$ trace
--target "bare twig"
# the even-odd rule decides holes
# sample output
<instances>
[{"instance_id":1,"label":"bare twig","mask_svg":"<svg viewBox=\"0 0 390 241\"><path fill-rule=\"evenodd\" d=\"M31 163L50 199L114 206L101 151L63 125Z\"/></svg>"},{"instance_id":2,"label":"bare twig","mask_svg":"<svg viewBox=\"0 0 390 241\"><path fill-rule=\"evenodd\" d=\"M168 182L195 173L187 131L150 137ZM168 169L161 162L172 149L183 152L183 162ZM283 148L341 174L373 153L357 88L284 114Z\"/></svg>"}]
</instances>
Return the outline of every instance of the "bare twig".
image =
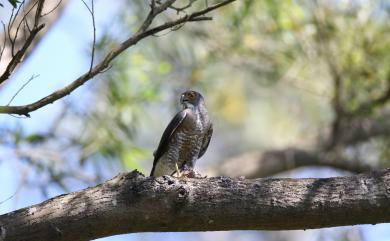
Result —
<instances>
[{"instance_id":1,"label":"bare twig","mask_svg":"<svg viewBox=\"0 0 390 241\"><path fill-rule=\"evenodd\" d=\"M36 12L35 17L34 25L37 26L39 25L37 24L39 24L42 12L45 0L39 0L38 3Z\"/></svg>"},{"instance_id":2,"label":"bare twig","mask_svg":"<svg viewBox=\"0 0 390 241\"><path fill-rule=\"evenodd\" d=\"M15 98L21 91L22 90L34 79L38 77L40 75L32 75L28 81L21 86L18 90L13 96L8 103L7 105L8 107Z\"/></svg>"},{"instance_id":3,"label":"bare twig","mask_svg":"<svg viewBox=\"0 0 390 241\"><path fill-rule=\"evenodd\" d=\"M0 106L0 113L11 113L21 115L30 116L29 113L49 104L68 95L73 91L106 69L114 58L130 47L136 44L141 40L162 31L187 22L200 21L206 20L205 19L204 15L212 11L235 1L237 0L226 0L201 10L177 19L152 28L149 28L155 16L165 10L175 1L173 0L167 0L165 3L155 7L150 12L138 31L132 36L108 52L104 58L89 71L78 78L66 86L33 103L21 106Z\"/></svg>"},{"instance_id":4,"label":"bare twig","mask_svg":"<svg viewBox=\"0 0 390 241\"><path fill-rule=\"evenodd\" d=\"M6 202L10 200L16 196L23 186L22 183L20 183L12 195L11 195L7 198L3 200L0 201L0 205L1 205Z\"/></svg>"},{"instance_id":5,"label":"bare twig","mask_svg":"<svg viewBox=\"0 0 390 241\"><path fill-rule=\"evenodd\" d=\"M29 21L26 19L31 10L33 9L37 2L36 2L26 11L25 12L25 7L23 8L24 10L24 15L22 20L21 23L24 23L24 29L23 27L24 33L24 37L26 41L27 32L31 32L31 28L29 24Z\"/></svg>"},{"instance_id":6,"label":"bare twig","mask_svg":"<svg viewBox=\"0 0 390 241\"><path fill-rule=\"evenodd\" d=\"M14 19L11 24L11 30L14 23L16 23L16 19L19 14L19 10L22 9L23 9L23 16L16 28L16 30L14 34L14 38L10 41L13 43L11 47L12 47L12 56L14 56L16 44L18 37L19 30L22 25L26 27L31 34L31 29L27 20L27 17L34 8L38 3L38 1L34 2L27 11L26 13L25 8L25 1L23 1L20 5ZM11 37L11 32L10 35ZM26 34L25 37L26 39Z\"/></svg>"},{"instance_id":7,"label":"bare twig","mask_svg":"<svg viewBox=\"0 0 390 241\"><path fill-rule=\"evenodd\" d=\"M33 29L32 30L30 35L23 46L14 56L11 61L8 65L5 71L0 77L0 84L7 80L13 71L15 69L22 59L27 49L30 45L37 34L40 30L44 28L44 26L46 25L42 24Z\"/></svg>"},{"instance_id":8,"label":"bare twig","mask_svg":"<svg viewBox=\"0 0 390 241\"><path fill-rule=\"evenodd\" d=\"M14 35L13 42L15 43L18 37L19 30L22 25L25 26L25 29L27 26L28 32L31 32L31 29L27 20L27 17L33 9L37 4L39 2L36 2L26 11L23 10L23 15L23 16L18 25L16 29L16 31ZM12 46L13 52L14 52L15 45ZM23 7L24 10L24 4L19 6Z\"/></svg>"},{"instance_id":9,"label":"bare twig","mask_svg":"<svg viewBox=\"0 0 390 241\"><path fill-rule=\"evenodd\" d=\"M4 45L3 52L0 64L0 76L5 72L7 67L10 63L18 50L22 49L28 39L29 39L30 33L33 30L36 17L37 6L40 0L33 0L27 1L23 0L17 7L23 6L17 16L14 15L17 9L9 15L12 15L5 24L5 31L0 32L1 41L6 40L0 44ZM45 27L37 33L19 62L11 73L11 76L21 64L30 54L46 32L50 29L59 18L63 12L69 1L67 0L61 0L61 5L58 1L44 1L45 9L51 9L51 14L41 14L40 23L45 23ZM14 48L14 53L11 52Z\"/></svg>"},{"instance_id":10,"label":"bare twig","mask_svg":"<svg viewBox=\"0 0 390 241\"><path fill-rule=\"evenodd\" d=\"M21 10L24 5L25 1L23 1L19 6L17 9L17 10L14 16L15 16L12 21L10 21L9 25L11 30L13 24L15 23L16 19L16 18L19 14L20 8ZM19 27L21 25L19 25L16 30L15 35L16 36L12 39L11 40L12 43L15 43L15 40L18 33ZM14 56L15 48L14 50L15 44L12 44L12 56ZM9 35L11 39L11 33L9 30Z\"/></svg>"},{"instance_id":11,"label":"bare twig","mask_svg":"<svg viewBox=\"0 0 390 241\"><path fill-rule=\"evenodd\" d=\"M14 44L13 40L12 42L11 31L11 27L13 22L14 10L15 9L12 9L8 23L7 28L8 39L9 39L12 47ZM12 56L14 56L13 52L11 51Z\"/></svg>"},{"instance_id":12,"label":"bare twig","mask_svg":"<svg viewBox=\"0 0 390 241\"><path fill-rule=\"evenodd\" d=\"M89 7L87 3L83 0L81 0L86 7L90 13L91 14L93 29L93 39L91 55L91 59L89 72L91 72L93 67L94 59L95 50L96 44L96 28L95 19L94 4L94 0L91 0L91 7Z\"/></svg>"},{"instance_id":13,"label":"bare twig","mask_svg":"<svg viewBox=\"0 0 390 241\"><path fill-rule=\"evenodd\" d=\"M6 27L4 22L2 21L1 20L2 27L3 25L4 40L3 45L0 52L0 61L1 61L4 51L6 47L7 39L7 35L5 34L6 32Z\"/></svg>"},{"instance_id":14,"label":"bare twig","mask_svg":"<svg viewBox=\"0 0 390 241\"><path fill-rule=\"evenodd\" d=\"M40 30L46 25L42 24L39 24L39 21L45 0L38 0L37 3L35 15L34 20L34 25L30 32L30 34L21 48L21 49L16 52L16 54L13 54L13 58L12 58L3 74L0 77L0 84L7 80L17 66L21 61L25 54L27 50ZM13 49L15 45L15 39L12 39L10 33L11 25L12 25L14 21L11 16L11 19L8 28L8 33L12 46ZM23 20L25 17L24 15Z\"/></svg>"},{"instance_id":15,"label":"bare twig","mask_svg":"<svg viewBox=\"0 0 390 241\"><path fill-rule=\"evenodd\" d=\"M57 4L49 11L46 13L41 14L41 17L44 17L50 14L56 10L57 8L58 10L58 8L62 2L62 0L59 0Z\"/></svg>"},{"instance_id":16,"label":"bare twig","mask_svg":"<svg viewBox=\"0 0 390 241\"><path fill-rule=\"evenodd\" d=\"M39 1L35 1L30 5L26 7L30 7L29 8L26 12L25 10L26 6L25 5L25 1L23 1L19 6L19 7L14 15L13 19L9 22L9 28L10 28L9 32L9 36L12 42L15 43L16 43L16 41L20 26L24 23L26 24L30 32L30 28L28 24L27 17L33 9L37 6L38 2ZM19 24L17 24L17 20L21 9L23 9L23 15L21 19L19 20ZM12 34L11 30L16 23L17 25L16 29L13 34L14 35L13 39L11 36ZM13 44L12 47L12 54L14 57L14 51L15 53L14 47L15 49L15 44Z\"/></svg>"},{"instance_id":17,"label":"bare twig","mask_svg":"<svg viewBox=\"0 0 390 241\"><path fill-rule=\"evenodd\" d=\"M144 21L142 25L135 35L137 35L146 31L150 26L155 17L159 14L164 11L173 4L176 0L168 0L160 5L158 6L157 7L154 0L152 0L151 5L150 4L151 9L148 15Z\"/></svg>"},{"instance_id":18,"label":"bare twig","mask_svg":"<svg viewBox=\"0 0 390 241\"><path fill-rule=\"evenodd\" d=\"M185 10L186 9L190 8L195 1L198 1L196 0L189 0L187 4L181 7L179 7L171 6L170 8L176 11L178 12L176 13L178 13Z\"/></svg>"}]
</instances>

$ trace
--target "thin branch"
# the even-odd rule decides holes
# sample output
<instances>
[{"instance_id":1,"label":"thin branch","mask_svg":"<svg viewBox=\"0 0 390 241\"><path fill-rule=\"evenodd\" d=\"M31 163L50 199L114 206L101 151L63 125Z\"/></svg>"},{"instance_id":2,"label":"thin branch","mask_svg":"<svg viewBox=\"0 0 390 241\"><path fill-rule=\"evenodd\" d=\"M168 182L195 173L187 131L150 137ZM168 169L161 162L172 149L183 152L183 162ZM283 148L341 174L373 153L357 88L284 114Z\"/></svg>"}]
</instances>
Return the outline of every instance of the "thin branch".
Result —
<instances>
[{"instance_id":1,"label":"thin branch","mask_svg":"<svg viewBox=\"0 0 390 241\"><path fill-rule=\"evenodd\" d=\"M95 51L96 43L96 28L95 19L94 4L94 0L91 0L91 7L89 7L87 3L83 0L81 0L88 10L90 12L92 20L93 30L93 39L91 55L91 59L89 72L91 72L93 67Z\"/></svg>"},{"instance_id":2,"label":"thin branch","mask_svg":"<svg viewBox=\"0 0 390 241\"><path fill-rule=\"evenodd\" d=\"M62 2L62 0L59 0L57 4L49 11L46 13L41 14L41 17L44 17L50 14L55 11L55 10L59 8L59 7Z\"/></svg>"},{"instance_id":3,"label":"thin branch","mask_svg":"<svg viewBox=\"0 0 390 241\"><path fill-rule=\"evenodd\" d=\"M182 23L182 24L172 27L167 32L160 34L153 34L154 37L161 37L170 34L170 33L178 30L184 27L185 23ZM212 17L201 16L194 19L189 19L188 22L194 22L207 21L211 21L212 19Z\"/></svg>"},{"instance_id":4,"label":"thin branch","mask_svg":"<svg viewBox=\"0 0 390 241\"><path fill-rule=\"evenodd\" d=\"M13 12L12 16L6 24L6 31L3 31L0 35L1 40L5 39L5 48L3 48L4 52L1 59L0 66L0 75L3 74L9 64L16 53L16 50L21 49L29 37L30 32L33 28L37 7L39 0L30 0L25 2L17 17ZM31 52L34 51L35 47L40 41L44 35L54 24L58 20L69 1L67 0L61 0L60 6L55 7L58 3L58 1L45 1L45 9L56 9L52 14L46 15L40 19L41 23L45 22L45 28L40 31L34 38L20 61L25 61L29 57ZM16 71L16 70L20 64L19 62L11 74ZM18 32L17 39L14 38L16 32ZM16 28L20 26L18 31ZM12 53L12 49L14 49L14 53Z\"/></svg>"},{"instance_id":5,"label":"thin branch","mask_svg":"<svg viewBox=\"0 0 390 241\"><path fill-rule=\"evenodd\" d=\"M134 35L123 42L106 54L106 55L92 70L87 72L65 87L56 91L45 97L33 103L21 106L0 106L0 113L11 113L21 115L30 116L29 113L49 104L68 95L76 89L106 69L114 58L130 47L136 44L141 40L162 31L187 22L198 21L204 21L204 15L212 11L235 1L237 0L226 0L214 5L208 7L202 10L166 23L160 25L149 29L149 27L154 17L169 7L175 0L167 0L164 4L157 6L153 9L150 12L138 31Z\"/></svg>"},{"instance_id":6,"label":"thin branch","mask_svg":"<svg viewBox=\"0 0 390 241\"><path fill-rule=\"evenodd\" d=\"M2 20L1 23L3 28L4 40L2 48L0 52L0 61L1 61L4 51L6 47L7 40L6 29L5 23Z\"/></svg>"},{"instance_id":7,"label":"thin branch","mask_svg":"<svg viewBox=\"0 0 390 241\"><path fill-rule=\"evenodd\" d=\"M25 53L35 37L38 33L39 31L43 29L45 25L43 24L42 24L33 29L32 30L30 35L23 46L14 56L8 65L5 71L0 77L0 84L7 80L13 71L21 61Z\"/></svg>"},{"instance_id":8,"label":"thin branch","mask_svg":"<svg viewBox=\"0 0 390 241\"><path fill-rule=\"evenodd\" d=\"M27 26L28 31L31 32L31 29L29 25L28 24L27 17L36 5L39 2L35 2L26 13L26 11L24 11L24 1L23 4L20 5L20 7L23 7L23 16L18 25L17 26L12 42L16 43L17 38L18 40L18 35L20 27L23 26L24 26L24 31ZM12 46L12 53L14 53L15 44L13 45Z\"/></svg>"},{"instance_id":9,"label":"thin branch","mask_svg":"<svg viewBox=\"0 0 390 241\"><path fill-rule=\"evenodd\" d=\"M34 2L27 11L26 13L25 9L25 1L23 1L22 5L21 3L18 10L16 14L12 24L11 25L11 29L19 14L19 10L22 9L23 9L23 16L16 28L16 30L14 36L14 37L11 42L13 43L12 46L12 56L16 56L14 54L19 31L20 28L23 24L24 28L23 27L24 31L26 27L27 27L29 34L32 31L27 20L27 17L34 8L38 3L38 1Z\"/></svg>"},{"instance_id":10,"label":"thin branch","mask_svg":"<svg viewBox=\"0 0 390 241\"><path fill-rule=\"evenodd\" d=\"M8 30L6 34L8 35L8 38L10 41L12 47L14 45L14 42L12 40L11 33L11 29L13 21L14 11L14 7L11 12L7 27L7 31ZM12 52L13 48L11 47L11 55L14 56L13 51Z\"/></svg>"},{"instance_id":11,"label":"thin branch","mask_svg":"<svg viewBox=\"0 0 390 241\"><path fill-rule=\"evenodd\" d=\"M11 195L7 198L3 200L0 201L0 205L1 205L6 202L10 200L16 196L21 189L23 185L21 184L18 185L18 186L12 195Z\"/></svg>"},{"instance_id":12,"label":"thin branch","mask_svg":"<svg viewBox=\"0 0 390 241\"><path fill-rule=\"evenodd\" d=\"M156 5L154 0L152 0L151 4L150 5L151 8L150 11L147 16L142 25L137 32L136 35L142 33L143 33L148 29L155 17L159 14L164 11L173 4L176 0L168 0L161 4L162 5L156 6Z\"/></svg>"},{"instance_id":13,"label":"thin branch","mask_svg":"<svg viewBox=\"0 0 390 241\"><path fill-rule=\"evenodd\" d=\"M42 14L42 12L44 5L45 0L39 0L38 3L36 12L35 17L34 26L38 26L39 24L40 19Z\"/></svg>"},{"instance_id":14,"label":"thin branch","mask_svg":"<svg viewBox=\"0 0 390 241\"><path fill-rule=\"evenodd\" d=\"M29 36L21 48L12 58L3 74L0 77L0 84L1 84L6 80L7 80L12 73L21 61L29 47L38 33L39 31L43 29L45 25L43 24L39 24L39 21L45 0L38 0L35 14L34 23L34 27L32 28ZM15 45L15 38L13 41L10 35L10 40L13 48ZM10 32L10 28L9 26L8 32Z\"/></svg>"},{"instance_id":15,"label":"thin branch","mask_svg":"<svg viewBox=\"0 0 390 241\"><path fill-rule=\"evenodd\" d=\"M178 13L187 9L191 7L194 2L198 0L189 0L187 4L181 7L179 7L171 6L170 8L176 11L178 12L176 13Z\"/></svg>"},{"instance_id":16,"label":"thin branch","mask_svg":"<svg viewBox=\"0 0 390 241\"><path fill-rule=\"evenodd\" d=\"M28 81L21 86L18 90L13 96L7 104L8 107L11 103L20 92L34 79L38 77L40 75L32 75Z\"/></svg>"},{"instance_id":17,"label":"thin branch","mask_svg":"<svg viewBox=\"0 0 390 241\"><path fill-rule=\"evenodd\" d=\"M28 15L32 10L37 3L36 1L30 8L29 10L25 11L25 8L22 9L24 9L24 13L25 13L22 20L25 19L27 20L21 21L21 23L24 23L24 29L23 27L24 33L24 37L26 42L27 31L29 33L31 32L31 28L29 24L29 21L26 19Z\"/></svg>"},{"instance_id":18,"label":"thin branch","mask_svg":"<svg viewBox=\"0 0 390 241\"><path fill-rule=\"evenodd\" d=\"M210 21L214 19L212 17L202 16L198 16L200 17L193 18L189 20L189 22L196 21Z\"/></svg>"},{"instance_id":19,"label":"thin branch","mask_svg":"<svg viewBox=\"0 0 390 241\"><path fill-rule=\"evenodd\" d=\"M15 22L18 16L20 11L24 5L25 4L25 0L23 0L17 9L17 10L15 14L11 14L11 20L10 22L11 28L12 26ZM34 3L34 4L35 5L37 2Z\"/></svg>"},{"instance_id":20,"label":"thin branch","mask_svg":"<svg viewBox=\"0 0 390 241\"><path fill-rule=\"evenodd\" d=\"M14 22L15 22L20 10L22 9L25 3L25 1L23 1L19 6L16 11L14 19L9 23L11 29ZM15 43L16 36L17 36L20 24L19 24L15 32L15 37L13 39L10 39L11 43ZM13 57L15 52L14 46L15 48L15 44L12 44L12 50L11 52ZM9 34L10 38L11 38L11 34L13 33L9 32Z\"/></svg>"}]
</instances>

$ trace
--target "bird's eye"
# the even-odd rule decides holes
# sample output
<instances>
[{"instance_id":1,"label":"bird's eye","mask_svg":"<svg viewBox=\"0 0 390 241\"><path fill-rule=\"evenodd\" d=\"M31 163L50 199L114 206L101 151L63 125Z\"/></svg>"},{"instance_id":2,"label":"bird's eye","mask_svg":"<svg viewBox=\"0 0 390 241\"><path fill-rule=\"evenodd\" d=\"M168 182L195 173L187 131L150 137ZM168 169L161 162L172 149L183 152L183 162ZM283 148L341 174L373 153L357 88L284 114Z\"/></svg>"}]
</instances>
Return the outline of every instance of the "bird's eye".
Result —
<instances>
[{"instance_id":1,"label":"bird's eye","mask_svg":"<svg viewBox=\"0 0 390 241\"><path fill-rule=\"evenodd\" d=\"M188 92L187 95L190 100L196 99L195 98L195 94L192 92Z\"/></svg>"}]
</instances>

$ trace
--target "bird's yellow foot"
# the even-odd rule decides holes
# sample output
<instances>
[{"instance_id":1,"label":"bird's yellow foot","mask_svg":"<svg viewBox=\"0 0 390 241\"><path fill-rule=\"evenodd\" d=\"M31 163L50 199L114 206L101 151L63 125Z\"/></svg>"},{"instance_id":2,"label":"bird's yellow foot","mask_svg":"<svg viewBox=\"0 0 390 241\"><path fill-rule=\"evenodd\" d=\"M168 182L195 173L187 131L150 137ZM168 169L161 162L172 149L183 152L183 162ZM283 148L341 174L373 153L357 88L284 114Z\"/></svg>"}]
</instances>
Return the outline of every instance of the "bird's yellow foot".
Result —
<instances>
[{"instance_id":1,"label":"bird's yellow foot","mask_svg":"<svg viewBox=\"0 0 390 241\"><path fill-rule=\"evenodd\" d=\"M179 169L177 163L175 163L177 177L181 177L182 175L182 174Z\"/></svg>"}]
</instances>

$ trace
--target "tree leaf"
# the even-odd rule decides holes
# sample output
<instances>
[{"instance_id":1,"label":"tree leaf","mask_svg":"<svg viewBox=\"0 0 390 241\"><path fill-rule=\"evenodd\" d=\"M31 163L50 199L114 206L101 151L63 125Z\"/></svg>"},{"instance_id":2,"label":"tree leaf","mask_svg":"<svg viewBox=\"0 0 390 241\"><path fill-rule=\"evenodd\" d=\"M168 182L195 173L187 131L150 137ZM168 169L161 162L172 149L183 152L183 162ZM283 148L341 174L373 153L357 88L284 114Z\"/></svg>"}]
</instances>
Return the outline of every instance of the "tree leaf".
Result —
<instances>
[{"instance_id":1,"label":"tree leaf","mask_svg":"<svg viewBox=\"0 0 390 241\"><path fill-rule=\"evenodd\" d=\"M18 0L8 0L11 5L15 8L16 8L18 3L20 3L20 1Z\"/></svg>"}]
</instances>

